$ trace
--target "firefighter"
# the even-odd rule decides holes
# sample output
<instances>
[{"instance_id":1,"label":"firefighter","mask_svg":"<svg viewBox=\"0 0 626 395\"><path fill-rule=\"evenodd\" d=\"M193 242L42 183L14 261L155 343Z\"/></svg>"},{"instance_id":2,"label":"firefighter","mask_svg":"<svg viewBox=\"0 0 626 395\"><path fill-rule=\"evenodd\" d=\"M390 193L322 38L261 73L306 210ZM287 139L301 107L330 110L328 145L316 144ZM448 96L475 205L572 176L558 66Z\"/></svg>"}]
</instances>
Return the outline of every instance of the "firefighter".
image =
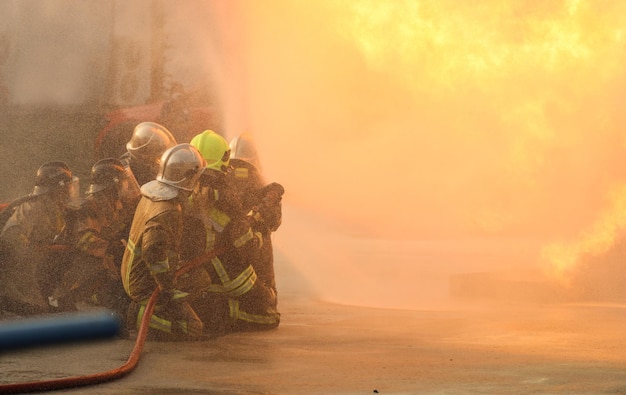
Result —
<instances>
[{"instance_id":1,"label":"firefighter","mask_svg":"<svg viewBox=\"0 0 626 395\"><path fill-rule=\"evenodd\" d=\"M126 145L127 152L120 157L125 166L131 169L137 181L140 186L150 181L154 180L159 170L159 164L162 154L168 149L176 145L177 141L169 130L164 126L154 122L142 122L135 127L131 138Z\"/></svg>"},{"instance_id":2,"label":"firefighter","mask_svg":"<svg viewBox=\"0 0 626 395\"><path fill-rule=\"evenodd\" d=\"M274 182L266 184L263 178L259 158L252 137L246 132L230 140L230 169L227 174L228 182L233 187L242 203L244 211L250 220L253 230L262 233L263 241L255 267L258 279L277 293L274 268L273 251L271 236L279 227L282 221L282 206L281 202L284 189L280 184Z\"/></svg>"},{"instance_id":3,"label":"firefighter","mask_svg":"<svg viewBox=\"0 0 626 395\"><path fill-rule=\"evenodd\" d=\"M75 177L67 164L61 160L43 163L37 170L34 189L27 197L17 199L2 212L8 217L0 234L0 254L2 258L2 275L0 279L1 308L19 315L31 315L49 312L49 307L45 296L49 294L50 289L58 280L57 276L61 271L57 266L58 260L53 248L54 238L65 226L68 208L77 205L79 190L79 178Z\"/></svg>"},{"instance_id":4,"label":"firefighter","mask_svg":"<svg viewBox=\"0 0 626 395\"><path fill-rule=\"evenodd\" d=\"M195 148L188 144L179 144L164 152L156 180L149 182L141 187L142 196L135 212L121 266L122 283L127 294L133 301L129 310L129 320L136 320L138 326L141 321L146 304L156 287L161 291L149 325L154 330L148 333L154 340L193 340L202 335L203 324L187 301L190 294L177 285L176 271L181 265L181 243L184 238L184 224L188 210L189 197L205 168L206 162Z\"/></svg>"},{"instance_id":5,"label":"firefighter","mask_svg":"<svg viewBox=\"0 0 626 395\"><path fill-rule=\"evenodd\" d=\"M235 331L275 329L280 323L280 315L276 308L276 291L258 279L255 268L263 240L262 235L252 229L237 195L229 185L226 175L229 167L230 149L227 141L217 133L207 130L191 139L191 144L197 147L207 162L207 167L200 180L200 184L192 196L192 200L194 212L202 222L206 234L204 238L206 250L216 249L221 252L207 263L207 268L213 281L209 289L197 303L196 308L204 323L208 334L217 335Z\"/></svg>"},{"instance_id":6,"label":"firefighter","mask_svg":"<svg viewBox=\"0 0 626 395\"><path fill-rule=\"evenodd\" d=\"M129 303L129 299L123 289L119 276L122 256L125 248L124 243L127 238L134 212L140 197L139 187L132 173L117 158L105 158L95 163L91 169L91 181L86 192L86 198L79 208L73 211L64 229L56 239L56 244L68 246L73 252L69 258L69 264L60 284L49 299L52 306L61 311L76 310L79 303L83 303L105 307L117 313L122 321L126 318Z\"/></svg>"}]
</instances>

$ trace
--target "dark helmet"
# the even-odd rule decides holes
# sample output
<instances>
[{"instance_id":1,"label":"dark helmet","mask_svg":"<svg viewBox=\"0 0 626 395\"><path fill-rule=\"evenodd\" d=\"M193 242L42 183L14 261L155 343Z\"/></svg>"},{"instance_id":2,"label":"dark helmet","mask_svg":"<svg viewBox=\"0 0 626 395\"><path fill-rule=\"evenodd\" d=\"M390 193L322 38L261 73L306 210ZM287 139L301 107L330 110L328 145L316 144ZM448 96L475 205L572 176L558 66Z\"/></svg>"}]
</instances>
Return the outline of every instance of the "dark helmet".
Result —
<instances>
[{"instance_id":1,"label":"dark helmet","mask_svg":"<svg viewBox=\"0 0 626 395\"><path fill-rule=\"evenodd\" d=\"M52 162L47 162L40 166L36 174L36 179L34 188L30 196L37 196L44 195L68 185L76 179L73 175L68 165L62 161L50 161Z\"/></svg>"},{"instance_id":2,"label":"dark helmet","mask_svg":"<svg viewBox=\"0 0 626 395\"><path fill-rule=\"evenodd\" d=\"M112 188L116 189L120 197L134 197L139 196L139 187L131 171L125 167L119 159L113 158L105 158L97 162L92 166L91 173L91 182L85 194L94 194L101 191Z\"/></svg>"},{"instance_id":3,"label":"dark helmet","mask_svg":"<svg viewBox=\"0 0 626 395\"><path fill-rule=\"evenodd\" d=\"M131 138L126 145L127 151L133 156L142 162L149 164L158 164L161 157L164 152L177 144L176 140L170 131L160 124L153 122L142 122L135 127Z\"/></svg>"}]
</instances>

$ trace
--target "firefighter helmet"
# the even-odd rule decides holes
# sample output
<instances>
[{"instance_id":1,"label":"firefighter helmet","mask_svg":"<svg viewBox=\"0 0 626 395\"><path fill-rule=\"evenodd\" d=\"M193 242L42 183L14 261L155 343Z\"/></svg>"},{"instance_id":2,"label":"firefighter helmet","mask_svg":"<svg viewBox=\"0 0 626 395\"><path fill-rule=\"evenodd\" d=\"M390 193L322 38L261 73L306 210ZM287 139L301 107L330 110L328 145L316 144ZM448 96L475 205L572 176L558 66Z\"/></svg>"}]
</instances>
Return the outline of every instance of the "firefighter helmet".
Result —
<instances>
[{"instance_id":1,"label":"firefighter helmet","mask_svg":"<svg viewBox=\"0 0 626 395\"><path fill-rule=\"evenodd\" d=\"M40 166L36 173L36 179L34 188L30 196L37 196L46 194L70 184L75 178L66 162L60 161L50 161L52 162L47 162Z\"/></svg>"},{"instance_id":2,"label":"firefighter helmet","mask_svg":"<svg viewBox=\"0 0 626 395\"><path fill-rule=\"evenodd\" d=\"M228 143L221 135L211 130L206 130L201 133L193 137L190 143L192 146L196 147L206 161L207 165L206 164L207 169L213 169L225 173L229 166L230 150Z\"/></svg>"},{"instance_id":3,"label":"firefighter helmet","mask_svg":"<svg viewBox=\"0 0 626 395\"><path fill-rule=\"evenodd\" d=\"M170 131L160 124L153 122L142 122L135 127L131 138L126 145L127 152L140 161L146 163L158 163L164 151L176 145L176 140Z\"/></svg>"},{"instance_id":4,"label":"firefighter helmet","mask_svg":"<svg viewBox=\"0 0 626 395\"><path fill-rule=\"evenodd\" d=\"M229 145L231 150L230 155L230 159L236 159L245 161L249 163L255 167L259 171L261 171L260 166L258 155L252 136L248 133L244 133L240 135L235 137L231 140Z\"/></svg>"},{"instance_id":5,"label":"firefighter helmet","mask_svg":"<svg viewBox=\"0 0 626 395\"><path fill-rule=\"evenodd\" d=\"M186 143L181 143L169 149L163 154L159 172L155 180L148 183L142 186L141 190L143 194L154 200L168 200L176 197L181 190L191 192L198 181L206 166L206 162L196 148Z\"/></svg>"},{"instance_id":6,"label":"firefighter helmet","mask_svg":"<svg viewBox=\"0 0 626 395\"><path fill-rule=\"evenodd\" d=\"M130 169L126 168L120 160L115 158L105 158L97 162L92 166L91 173L91 182L85 194L94 194L98 192L112 188L116 189L118 193L118 197L131 199L139 196L139 186L135 178Z\"/></svg>"}]
</instances>

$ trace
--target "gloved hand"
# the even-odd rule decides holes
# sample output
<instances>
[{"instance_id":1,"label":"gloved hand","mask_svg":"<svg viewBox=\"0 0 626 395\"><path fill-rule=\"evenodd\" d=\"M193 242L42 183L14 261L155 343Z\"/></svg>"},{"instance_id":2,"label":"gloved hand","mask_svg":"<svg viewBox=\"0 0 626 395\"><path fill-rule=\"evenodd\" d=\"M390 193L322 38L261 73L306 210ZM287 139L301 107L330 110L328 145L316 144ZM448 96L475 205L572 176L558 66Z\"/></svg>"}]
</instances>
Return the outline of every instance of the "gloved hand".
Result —
<instances>
[{"instance_id":1,"label":"gloved hand","mask_svg":"<svg viewBox=\"0 0 626 395\"><path fill-rule=\"evenodd\" d=\"M105 273L111 278L118 278L119 276L119 268L117 267L113 256L106 254L102 259L102 265L105 270Z\"/></svg>"},{"instance_id":2,"label":"gloved hand","mask_svg":"<svg viewBox=\"0 0 626 395\"><path fill-rule=\"evenodd\" d=\"M154 274L154 278L161 292L169 290L174 290L176 287L176 279L175 274L173 270L170 270L165 272L161 273Z\"/></svg>"},{"instance_id":3,"label":"gloved hand","mask_svg":"<svg viewBox=\"0 0 626 395\"><path fill-rule=\"evenodd\" d=\"M273 182L264 187L264 189L266 192L262 199L262 204L267 206L271 206L281 201L282 197L284 193L284 188L279 183Z\"/></svg>"},{"instance_id":4,"label":"gloved hand","mask_svg":"<svg viewBox=\"0 0 626 395\"><path fill-rule=\"evenodd\" d=\"M175 303L179 303L184 302L189 294L185 292L179 290L173 289L166 290L161 290L157 298L156 302L156 306L162 307L168 304Z\"/></svg>"},{"instance_id":5,"label":"gloved hand","mask_svg":"<svg viewBox=\"0 0 626 395\"><path fill-rule=\"evenodd\" d=\"M114 257L118 257L121 259L124 253L126 246L126 244L125 240L119 239L114 239L110 240L105 253Z\"/></svg>"},{"instance_id":6,"label":"gloved hand","mask_svg":"<svg viewBox=\"0 0 626 395\"><path fill-rule=\"evenodd\" d=\"M168 289L170 290L160 290L159 294L156 301L156 306L163 306L167 304L171 301L172 301L173 297L175 291L172 289Z\"/></svg>"}]
</instances>

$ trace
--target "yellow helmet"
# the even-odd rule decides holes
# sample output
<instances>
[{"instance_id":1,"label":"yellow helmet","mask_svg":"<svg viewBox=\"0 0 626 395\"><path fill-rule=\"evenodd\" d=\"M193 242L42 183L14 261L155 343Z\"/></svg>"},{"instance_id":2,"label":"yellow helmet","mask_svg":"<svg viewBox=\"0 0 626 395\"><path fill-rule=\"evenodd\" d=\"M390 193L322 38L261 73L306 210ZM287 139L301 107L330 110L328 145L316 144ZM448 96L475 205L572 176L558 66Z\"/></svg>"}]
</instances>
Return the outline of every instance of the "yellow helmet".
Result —
<instances>
[{"instance_id":1,"label":"yellow helmet","mask_svg":"<svg viewBox=\"0 0 626 395\"><path fill-rule=\"evenodd\" d=\"M207 169L212 169L225 173L229 165L230 153L229 143L219 134L211 130L205 130L205 131L193 137L190 143L192 146L196 147L206 161L207 165Z\"/></svg>"}]
</instances>

